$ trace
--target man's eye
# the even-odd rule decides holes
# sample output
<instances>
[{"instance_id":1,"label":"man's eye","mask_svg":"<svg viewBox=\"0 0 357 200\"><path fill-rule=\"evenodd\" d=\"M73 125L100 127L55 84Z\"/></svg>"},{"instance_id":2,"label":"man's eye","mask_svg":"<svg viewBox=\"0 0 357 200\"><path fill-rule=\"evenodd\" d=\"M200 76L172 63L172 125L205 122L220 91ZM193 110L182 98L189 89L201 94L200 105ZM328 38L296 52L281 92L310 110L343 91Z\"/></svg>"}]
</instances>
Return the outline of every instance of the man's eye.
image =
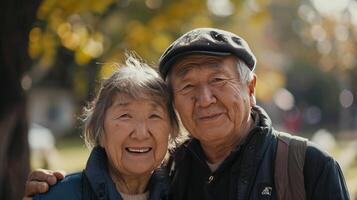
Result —
<instances>
[{"instance_id":1,"label":"man's eye","mask_svg":"<svg viewBox=\"0 0 357 200\"><path fill-rule=\"evenodd\" d=\"M214 84L218 84L226 82L225 81L225 79L221 78L214 78L214 80L213 78L211 82Z\"/></svg>"}]
</instances>

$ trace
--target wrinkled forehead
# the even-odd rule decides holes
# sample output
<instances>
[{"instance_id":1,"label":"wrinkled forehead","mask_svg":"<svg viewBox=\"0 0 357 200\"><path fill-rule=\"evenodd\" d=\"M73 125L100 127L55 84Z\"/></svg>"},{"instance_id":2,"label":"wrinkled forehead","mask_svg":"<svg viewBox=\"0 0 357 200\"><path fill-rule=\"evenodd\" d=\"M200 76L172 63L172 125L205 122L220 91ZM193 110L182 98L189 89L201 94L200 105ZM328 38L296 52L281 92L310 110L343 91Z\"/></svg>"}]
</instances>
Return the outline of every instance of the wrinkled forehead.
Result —
<instances>
[{"instance_id":1,"label":"wrinkled forehead","mask_svg":"<svg viewBox=\"0 0 357 200\"><path fill-rule=\"evenodd\" d=\"M168 78L171 79L177 79L184 78L188 73L194 69L197 69L205 71L209 71L213 73L227 73L228 68L232 67L236 70L236 64L235 64L238 60L238 58L234 56L223 56L201 55L191 55L193 56L188 56L180 60L173 65L172 69L169 73Z\"/></svg>"},{"instance_id":2,"label":"wrinkled forehead","mask_svg":"<svg viewBox=\"0 0 357 200\"><path fill-rule=\"evenodd\" d=\"M112 96L111 101L111 105L116 104L127 104L137 100L140 101L151 101L153 106L157 106L162 108L162 109L166 110L166 102L165 98L159 95L148 92L143 92L135 94L132 94L124 92L115 92Z\"/></svg>"},{"instance_id":3,"label":"wrinkled forehead","mask_svg":"<svg viewBox=\"0 0 357 200\"><path fill-rule=\"evenodd\" d=\"M182 58L176 62L173 66L171 71L169 74L169 76L177 78L181 78L185 76L189 71L198 67L201 68L205 68L217 70L220 70L220 66L224 59L225 59L230 56L222 56L202 55L190 55L192 56L187 56Z\"/></svg>"}]
</instances>

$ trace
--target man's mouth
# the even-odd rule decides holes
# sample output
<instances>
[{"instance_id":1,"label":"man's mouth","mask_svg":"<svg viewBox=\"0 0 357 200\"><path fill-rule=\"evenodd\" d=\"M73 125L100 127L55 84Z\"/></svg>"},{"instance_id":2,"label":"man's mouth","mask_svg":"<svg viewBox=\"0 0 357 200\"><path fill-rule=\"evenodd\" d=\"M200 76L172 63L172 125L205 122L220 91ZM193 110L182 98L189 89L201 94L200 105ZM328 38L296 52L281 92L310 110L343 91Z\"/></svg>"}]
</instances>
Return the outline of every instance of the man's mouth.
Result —
<instances>
[{"instance_id":1,"label":"man's mouth","mask_svg":"<svg viewBox=\"0 0 357 200\"><path fill-rule=\"evenodd\" d=\"M212 120L217 118L222 115L220 114L222 113L218 113L216 114L208 115L199 117L200 120L205 121Z\"/></svg>"},{"instance_id":2,"label":"man's mouth","mask_svg":"<svg viewBox=\"0 0 357 200\"><path fill-rule=\"evenodd\" d=\"M124 149L130 153L135 153L139 154L143 153L147 153L153 149L150 147L128 147Z\"/></svg>"}]
</instances>

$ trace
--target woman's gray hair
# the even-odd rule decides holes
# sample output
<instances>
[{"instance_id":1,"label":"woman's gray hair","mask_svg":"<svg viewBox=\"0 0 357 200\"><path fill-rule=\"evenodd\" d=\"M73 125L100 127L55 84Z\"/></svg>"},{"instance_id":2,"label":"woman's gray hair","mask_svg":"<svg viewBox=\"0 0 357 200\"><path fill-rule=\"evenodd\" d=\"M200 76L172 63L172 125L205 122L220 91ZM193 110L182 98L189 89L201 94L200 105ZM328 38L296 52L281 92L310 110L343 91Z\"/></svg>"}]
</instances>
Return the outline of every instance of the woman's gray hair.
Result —
<instances>
[{"instance_id":1,"label":"woman's gray hair","mask_svg":"<svg viewBox=\"0 0 357 200\"><path fill-rule=\"evenodd\" d=\"M103 81L96 97L84 110L83 116L84 126L84 133L83 133L85 142L88 148L91 148L100 144L100 140L104 131L104 120L106 111L112 104L112 99L115 94L120 93L127 94L136 99L145 98L154 98L164 102L168 112L172 128L169 139L170 143L174 143L179 133L179 127L177 117L172 106L172 100L167 87L164 81L155 70L134 55L127 55L125 65L118 67L110 77Z\"/></svg>"}]
</instances>

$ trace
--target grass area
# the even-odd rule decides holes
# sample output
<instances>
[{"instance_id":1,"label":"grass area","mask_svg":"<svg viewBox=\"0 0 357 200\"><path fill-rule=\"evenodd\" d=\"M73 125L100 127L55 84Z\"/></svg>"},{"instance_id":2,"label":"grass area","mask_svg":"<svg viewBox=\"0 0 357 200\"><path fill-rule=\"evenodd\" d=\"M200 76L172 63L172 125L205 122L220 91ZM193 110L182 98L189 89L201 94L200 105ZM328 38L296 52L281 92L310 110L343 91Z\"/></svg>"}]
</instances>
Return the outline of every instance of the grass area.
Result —
<instances>
[{"instance_id":1,"label":"grass area","mask_svg":"<svg viewBox=\"0 0 357 200\"><path fill-rule=\"evenodd\" d=\"M84 169L90 153L90 150L85 146L84 142L81 138L77 137L79 138L63 138L65 139L59 141L58 144L59 157L60 161L58 164L58 168L65 170L68 172L71 172L80 171Z\"/></svg>"},{"instance_id":2,"label":"grass area","mask_svg":"<svg viewBox=\"0 0 357 200\"><path fill-rule=\"evenodd\" d=\"M64 170L68 173L80 171L84 169L89 155L90 151L85 147L84 142L81 138L72 136L59 139L56 144L57 152L49 155L54 158L50 165L45 166L41 165L41 162L38 155L31 155L31 161L32 169L40 168L53 169L59 169ZM350 194L352 199L357 198L357 157L355 157L353 161L349 166L344 168L343 171ZM339 141L336 148L331 152L328 153L332 154L341 165L342 156L349 153L344 152L344 148L348 145L349 141ZM343 165L340 166L343 167Z\"/></svg>"},{"instance_id":3,"label":"grass area","mask_svg":"<svg viewBox=\"0 0 357 200\"><path fill-rule=\"evenodd\" d=\"M59 169L64 170L68 173L80 171L84 169L90 152L86 147L83 140L79 136L75 137L73 136L71 137L67 137L61 138L57 140L56 145L57 151L48 153L48 156L52 158L49 162L49 164L44 164L41 158L41 152L40 154L36 152L31 155L31 165L32 169L40 168L53 169Z\"/></svg>"}]
</instances>

